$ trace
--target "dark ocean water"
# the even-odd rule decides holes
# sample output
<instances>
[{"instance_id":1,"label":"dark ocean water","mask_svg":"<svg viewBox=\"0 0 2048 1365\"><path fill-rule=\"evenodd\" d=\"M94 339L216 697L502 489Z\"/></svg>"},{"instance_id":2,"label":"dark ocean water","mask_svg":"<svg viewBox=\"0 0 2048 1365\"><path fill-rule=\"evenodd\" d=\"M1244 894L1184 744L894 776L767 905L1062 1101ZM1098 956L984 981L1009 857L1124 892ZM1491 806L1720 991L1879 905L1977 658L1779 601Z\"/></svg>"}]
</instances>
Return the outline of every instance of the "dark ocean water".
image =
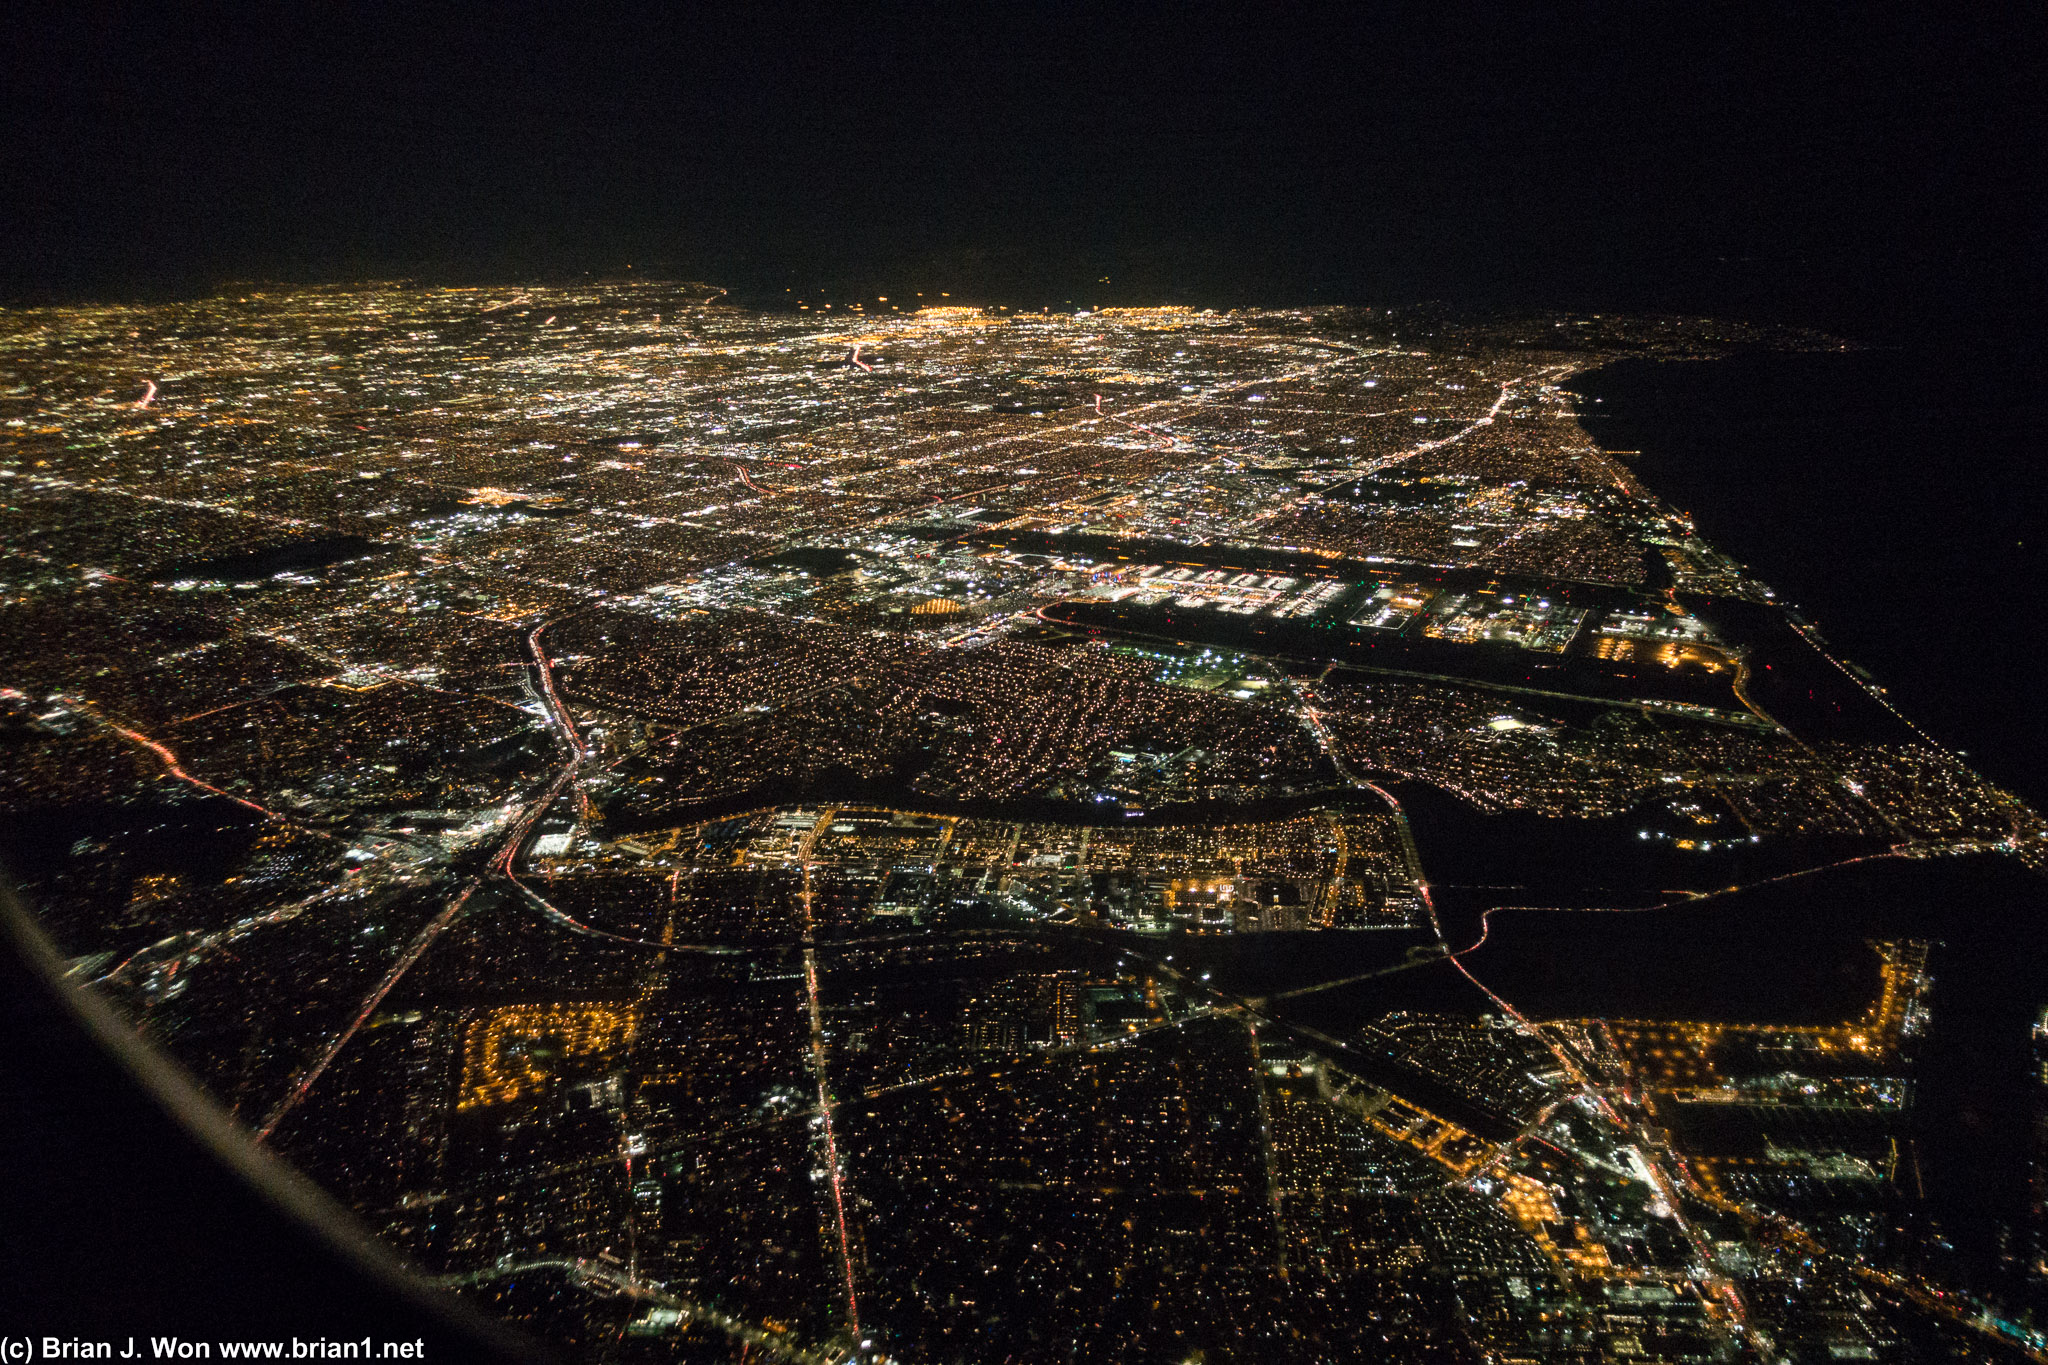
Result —
<instances>
[{"instance_id":1,"label":"dark ocean water","mask_svg":"<svg viewBox=\"0 0 2048 1365\"><path fill-rule=\"evenodd\" d=\"M1904 712L1995 780L2038 805L2048 800L2048 726L2041 725L2041 587L2048 564L2048 479L2042 472L2043 373L2030 347L1951 345L1794 354L1755 352L1707 362L1622 361L1576 379L1587 428L1605 449L1622 450L1647 483L1820 626L1838 652L1875 673ZM2025 1223L2029 1132L2036 1101L2028 1036L2048 997L2048 882L2004 858L1860 863L1721 900L1634 915L1550 913L1500 916L1471 965L1489 985L1537 1017L1600 1014L1810 1022L1851 1017L1876 989L1872 938L1904 935L1932 940L1932 1025L1919 1046L1920 1108L1912 1129L1935 1224L1954 1247L1940 1271L1993 1294L2018 1289L2001 1254ZM1861 846L1736 850L1744 865L1647 861L1631 836L1636 817L1561 826L1529 816L1485 816L1442 792L1402 789L1450 937L1469 942L1482 907L1506 903L1645 905L1663 888L1720 885L1870 851ZM1395 934L1351 941L1235 945L1223 976L1248 994L1395 962L1414 940ZM1307 997L1289 1007L1302 1020L1340 1034L1392 1009L1485 1010L1470 986L1441 968L1422 968Z\"/></svg>"},{"instance_id":2,"label":"dark ocean water","mask_svg":"<svg viewBox=\"0 0 2048 1365\"><path fill-rule=\"evenodd\" d=\"M1628 458L1648 485L1691 514L1704 536L1748 565L1819 625L1837 650L1876 674L1903 711L1940 739L1965 751L1981 772L2037 804L2048 802L2048 736L2039 663L2048 630L2041 589L2048 566L2048 474L2044 474L2044 381L2034 349L1945 346L1799 354L1752 353L1706 362L1623 361L1575 379L1588 431L1606 449L1641 451Z\"/></svg>"},{"instance_id":3,"label":"dark ocean water","mask_svg":"<svg viewBox=\"0 0 2048 1365\"><path fill-rule=\"evenodd\" d=\"M2004 337L1806 354L1747 353L1709 362L1622 361L1576 379L1586 427L1604 448L1623 451L1647 484L1691 515L1704 536L1743 562L1819 625L1837 651L1873 672L1901 710L1987 775L2039 807L2048 800L2048 725L2042 724L2042 586L2048 565L2048 479L2043 472L2044 371L2038 342ZM2027 1030L2048 999L2048 883L2016 867L1972 860L1964 864L1875 867L1785 886L1759 902L1800 927L1774 929L1754 961L1780 964L1798 955L1842 965L1855 937L1903 931L1935 939L1933 1025L1922 1060L1922 1137L1932 1197L1970 1280L1997 1288L2000 1234L2023 1220L2027 1127L2034 1109ZM1694 933L1662 934L1648 922L1628 927L1641 961L1665 957ZM1700 930L1724 946L1754 934L1749 906ZM1524 951L1566 929L1555 920L1521 927ZM1608 924L1591 923L1610 954L1621 947Z\"/></svg>"}]
</instances>

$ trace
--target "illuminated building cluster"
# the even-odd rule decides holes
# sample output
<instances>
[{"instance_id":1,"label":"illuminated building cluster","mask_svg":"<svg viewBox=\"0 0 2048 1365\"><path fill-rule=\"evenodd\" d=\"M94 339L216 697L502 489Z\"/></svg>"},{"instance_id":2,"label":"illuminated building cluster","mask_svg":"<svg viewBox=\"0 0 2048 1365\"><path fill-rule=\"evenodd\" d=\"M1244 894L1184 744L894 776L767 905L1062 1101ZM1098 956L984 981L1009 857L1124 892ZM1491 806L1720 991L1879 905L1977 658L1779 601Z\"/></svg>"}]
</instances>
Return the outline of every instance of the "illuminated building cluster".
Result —
<instances>
[{"instance_id":1,"label":"illuminated building cluster","mask_svg":"<svg viewBox=\"0 0 2048 1365\"><path fill-rule=\"evenodd\" d=\"M534 1094L556 1080L558 1069L587 1065L631 1042L636 1022L635 1011L590 1005L505 1006L472 1023L464 1043L463 1094L457 1109L512 1103Z\"/></svg>"},{"instance_id":2,"label":"illuminated building cluster","mask_svg":"<svg viewBox=\"0 0 2048 1365\"><path fill-rule=\"evenodd\" d=\"M2048 866L2048 826L1899 714L1887 694L1580 426L1572 376L1612 360L1825 341L1691 319L1454 319L1435 311L1115 309L1028 313L930 295L743 310L704 285L604 283L570 287L266 289L158 305L0 312L0 847L65 957L268 1144L334 1191L430 1276L588 1358L1290 1362L1942 1360L2048 1348L2007 1290L1965 1266L1917 1173L1933 1152L1921 1059L1953 996L1938 933L1843 930L1810 904L1968 905L1985 867ZM1881 941L1869 1001L1816 1018L1807 995L1867 979L1866 937ZM1637 911L1679 926L1645 948Z\"/></svg>"}]
</instances>

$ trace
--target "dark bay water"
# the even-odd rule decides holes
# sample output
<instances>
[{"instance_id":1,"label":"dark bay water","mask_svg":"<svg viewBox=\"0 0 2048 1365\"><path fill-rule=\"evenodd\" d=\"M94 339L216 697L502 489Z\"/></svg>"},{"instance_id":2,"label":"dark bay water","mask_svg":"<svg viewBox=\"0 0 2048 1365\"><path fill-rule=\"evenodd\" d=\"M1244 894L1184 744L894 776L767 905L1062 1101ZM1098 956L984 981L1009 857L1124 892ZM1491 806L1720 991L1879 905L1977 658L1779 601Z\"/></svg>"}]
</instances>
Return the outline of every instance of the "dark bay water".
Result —
<instances>
[{"instance_id":1,"label":"dark bay water","mask_svg":"<svg viewBox=\"0 0 2048 1365\"><path fill-rule=\"evenodd\" d=\"M1930 941L1931 1023L1914 1048L1918 1105L1907 1123L1932 1217L1953 1250L1943 1270L1986 1292L2022 1292L2000 1257L2027 1219L2029 1136L2036 1105L2029 1036L2048 994L2048 883L2007 857L1977 856L1928 860L1882 859L1848 864L1721 898L1636 912L1506 911L1494 915L1486 943L1465 960L1481 981L1529 1017L1686 1019L1819 1025L1860 1017L1880 990L1874 939L1916 938ZM1180 966L1213 970L1217 986L1257 996L1356 974L1366 979L1271 1005L1282 1017L1342 1037L1394 1010L1497 1013L1497 1006L1442 961L1395 971L1411 947L1434 940L1426 932L1261 935L1248 940L1182 940L1169 946ZM1478 903L1517 903L1514 897L1439 893L1452 941L1468 942ZM1561 848L1573 827L1558 825Z\"/></svg>"},{"instance_id":2,"label":"dark bay water","mask_svg":"<svg viewBox=\"0 0 2048 1365\"><path fill-rule=\"evenodd\" d=\"M2048 479L2042 471L2043 372L2031 347L1989 344L1791 354L1751 353L1708 362L1621 361L1575 379L1586 427L1605 449L1622 450L1647 484L1693 517L1704 536L1743 562L1822 628L1836 651L1873 672L1906 715L2037 807L2048 800L2048 745L2035 598L2048 566ZM1502 913L1470 965L1489 986L1530 1014L1823 1022L1857 1014L1877 987L1873 937L1931 939L1932 1022L1918 1054L1919 1111L1913 1126L1932 1212L1957 1251L1952 1270L1983 1290L2008 1290L2000 1244L2024 1225L2034 1088L2029 1032L2048 999L2048 882L2004 858L1862 862L1726 898L1635 914ZM1639 817L1564 825L1521 815L1485 816L1444 793L1402 789L1450 937L1468 943L1488 905L1655 904L1660 889L1722 885L1781 872L1780 859L1821 861L1871 852L1862 846L1740 849L1691 862L1629 846ZM1294 1017L1339 1034L1391 1009L1485 1010L1477 991L1442 968L1421 968L1288 1002ZM1403 934L1372 942L1239 945L1229 974L1250 993L1392 964L1413 941Z\"/></svg>"},{"instance_id":3,"label":"dark bay water","mask_svg":"<svg viewBox=\"0 0 2048 1365\"><path fill-rule=\"evenodd\" d=\"M1742 561L1819 625L1838 651L1874 672L1906 715L1966 754L1988 776L2038 805L2048 800L2048 724L2043 723L2044 688L2035 661L2045 648L2036 599L2048 562L2048 480L2043 471L2044 378L2032 349L1951 347L1898 347L1806 354L1752 353L1706 362L1623 361L1574 379L1586 427L1604 448L1642 452L1627 458L1649 486L1692 515L1704 536Z\"/></svg>"},{"instance_id":4,"label":"dark bay water","mask_svg":"<svg viewBox=\"0 0 2048 1365\"><path fill-rule=\"evenodd\" d=\"M2041 627L2035 603L2048 561L2048 479L2043 476L2044 373L2038 340L2008 330L1977 339L1951 333L1940 343L1805 354L1748 353L1710 362L1622 361L1573 380L1587 428L1604 448L1624 451L1645 482L1691 515L1704 536L1745 563L1822 628L1837 651L1873 672L1902 711L1993 779L2039 807L2048 799L2048 725L2042 724ZM1723 903L1710 920L1681 912L1603 923L1592 917L1506 917L1484 951L1506 990L1509 976L1582 973L1592 961L1652 964L1684 957L1735 995L1748 995L1805 955L1822 975L1841 970L1855 937L1906 932L1935 939L1933 1021L1919 1068L1929 1192L1973 1279L1996 1283L1999 1235L2024 1219L2027 1135L2035 1098L2027 1035L2048 997L2048 883L2005 861L1868 864ZM1651 966L1651 979L1679 980Z\"/></svg>"}]
</instances>

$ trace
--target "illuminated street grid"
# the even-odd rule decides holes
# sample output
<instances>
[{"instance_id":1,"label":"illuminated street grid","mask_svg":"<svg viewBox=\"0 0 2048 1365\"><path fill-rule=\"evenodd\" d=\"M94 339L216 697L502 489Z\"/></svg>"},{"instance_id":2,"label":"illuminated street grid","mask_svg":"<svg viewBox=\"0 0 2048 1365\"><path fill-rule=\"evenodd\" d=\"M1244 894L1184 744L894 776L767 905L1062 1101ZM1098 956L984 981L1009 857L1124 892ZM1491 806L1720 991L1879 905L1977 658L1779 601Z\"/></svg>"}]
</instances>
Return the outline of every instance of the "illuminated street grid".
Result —
<instances>
[{"instance_id":1,"label":"illuminated street grid","mask_svg":"<svg viewBox=\"0 0 2048 1365\"><path fill-rule=\"evenodd\" d=\"M1616 827L1661 879L1624 909L1703 903L1839 861L2043 854L2041 819L1898 716L1879 689L1580 428L1567 380L1619 353L1693 357L1729 344L1826 344L1697 322L1570 318L1478 323L1360 311L1022 313L922 298L742 311L708 288L639 284L469 290L366 286L0 316L0 808L43 840L20 874L62 949L237 1115L433 1275L590 1359L1717 1361L2035 1353L2043 1342L1921 1267L1910 1158L1915 1042L1937 1004L1920 942L1880 942L1868 1012L1838 1023L1525 1018L1447 932L1410 820L1425 790L1478 810ZM1378 983L1442 977L1457 1005L1388 1004L1340 1026L1311 1006Z\"/></svg>"}]
</instances>

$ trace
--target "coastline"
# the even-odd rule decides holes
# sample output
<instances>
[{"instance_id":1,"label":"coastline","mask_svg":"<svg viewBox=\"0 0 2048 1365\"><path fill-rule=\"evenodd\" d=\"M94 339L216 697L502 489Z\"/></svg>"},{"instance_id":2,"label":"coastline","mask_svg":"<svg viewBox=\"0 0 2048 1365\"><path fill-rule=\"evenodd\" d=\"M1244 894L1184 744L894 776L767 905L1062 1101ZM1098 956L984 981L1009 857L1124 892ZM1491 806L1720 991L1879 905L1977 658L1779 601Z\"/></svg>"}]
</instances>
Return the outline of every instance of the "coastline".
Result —
<instances>
[{"instance_id":1,"label":"coastline","mask_svg":"<svg viewBox=\"0 0 2048 1365\"><path fill-rule=\"evenodd\" d=\"M1748 566L1820 627L1840 654L1871 670L1904 712L1990 778L2038 807L2048 803L2048 732L2036 719L2043 691L2030 662L2037 625L2025 605L2048 564L2048 498L2030 449L2041 412L2033 376L2015 361L1896 348L1810 353L1743 352L1718 359L1677 363L1628 358L1575 376L1567 387L1582 399L1582 423L1603 449L1622 452L1650 488L1693 517L1703 536Z\"/></svg>"}]
</instances>

